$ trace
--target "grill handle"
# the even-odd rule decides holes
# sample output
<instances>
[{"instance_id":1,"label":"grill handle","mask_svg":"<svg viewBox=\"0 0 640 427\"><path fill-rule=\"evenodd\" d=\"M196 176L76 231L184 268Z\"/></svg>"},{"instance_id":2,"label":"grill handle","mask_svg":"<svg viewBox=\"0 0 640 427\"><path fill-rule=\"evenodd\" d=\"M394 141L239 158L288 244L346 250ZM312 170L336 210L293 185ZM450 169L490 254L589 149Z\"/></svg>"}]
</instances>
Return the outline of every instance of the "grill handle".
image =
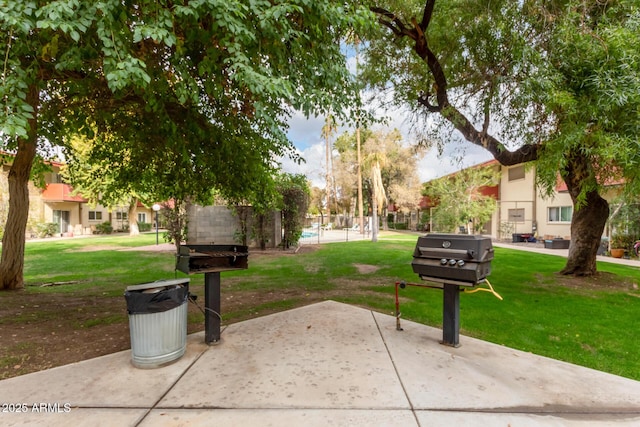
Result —
<instances>
[{"instance_id":1,"label":"grill handle","mask_svg":"<svg viewBox=\"0 0 640 427\"><path fill-rule=\"evenodd\" d=\"M452 249L438 248L422 247L418 247L419 255L436 258L442 258L443 256L452 258L463 259L463 258L474 259L475 255L475 251L470 249Z\"/></svg>"}]
</instances>

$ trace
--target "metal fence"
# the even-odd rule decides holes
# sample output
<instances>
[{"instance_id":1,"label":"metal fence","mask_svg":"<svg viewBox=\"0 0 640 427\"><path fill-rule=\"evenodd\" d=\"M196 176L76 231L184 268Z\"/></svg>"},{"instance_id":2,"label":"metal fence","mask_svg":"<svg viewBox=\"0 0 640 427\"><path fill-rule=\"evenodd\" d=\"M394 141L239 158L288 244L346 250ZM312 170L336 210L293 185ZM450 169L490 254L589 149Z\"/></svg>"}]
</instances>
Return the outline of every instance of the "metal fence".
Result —
<instances>
[{"instance_id":1,"label":"metal fence","mask_svg":"<svg viewBox=\"0 0 640 427\"><path fill-rule=\"evenodd\" d=\"M309 227L304 229L300 241L300 245L309 244L318 244L332 242L342 242L366 240L371 238L371 232L367 229L363 234L357 229L353 228L335 229L325 229L321 227Z\"/></svg>"}]
</instances>

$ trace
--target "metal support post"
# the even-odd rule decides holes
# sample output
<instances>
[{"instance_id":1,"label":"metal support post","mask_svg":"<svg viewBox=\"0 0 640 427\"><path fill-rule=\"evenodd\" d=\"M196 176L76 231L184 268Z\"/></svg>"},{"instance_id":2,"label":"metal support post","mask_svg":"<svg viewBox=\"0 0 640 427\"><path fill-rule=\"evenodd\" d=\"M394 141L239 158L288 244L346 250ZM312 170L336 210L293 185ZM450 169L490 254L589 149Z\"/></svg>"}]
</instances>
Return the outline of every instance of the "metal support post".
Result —
<instances>
[{"instance_id":1,"label":"metal support post","mask_svg":"<svg viewBox=\"0 0 640 427\"><path fill-rule=\"evenodd\" d=\"M460 289L459 285L447 284L445 282L443 290L443 339L442 344L454 347L459 347L459 309Z\"/></svg>"},{"instance_id":2,"label":"metal support post","mask_svg":"<svg viewBox=\"0 0 640 427\"><path fill-rule=\"evenodd\" d=\"M205 273L205 343L209 344L219 342L221 334L220 327L221 329L221 287L220 272Z\"/></svg>"}]
</instances>

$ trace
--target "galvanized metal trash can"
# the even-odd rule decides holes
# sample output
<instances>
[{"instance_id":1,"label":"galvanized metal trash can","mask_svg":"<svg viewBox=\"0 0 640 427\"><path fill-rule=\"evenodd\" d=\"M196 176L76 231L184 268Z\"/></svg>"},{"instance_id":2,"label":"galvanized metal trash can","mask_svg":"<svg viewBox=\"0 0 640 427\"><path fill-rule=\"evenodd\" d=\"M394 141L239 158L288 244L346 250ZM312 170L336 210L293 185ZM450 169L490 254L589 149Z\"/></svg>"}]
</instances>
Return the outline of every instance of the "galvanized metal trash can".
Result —
<instances>
[{"instance_id":1,"label":"galvanized metal trash can","mask_svg":"<svg viewBox=\"0 0 640 427\"><path fill-rule=\"evenodd\" d=\"M176 279L174 280L165 280L127 287L125 293L129 318L131 346L131 363L138 368L156 368L177 360L184 355L186 349L189 284L190 279Z\"/></svg>"}]
</instances>

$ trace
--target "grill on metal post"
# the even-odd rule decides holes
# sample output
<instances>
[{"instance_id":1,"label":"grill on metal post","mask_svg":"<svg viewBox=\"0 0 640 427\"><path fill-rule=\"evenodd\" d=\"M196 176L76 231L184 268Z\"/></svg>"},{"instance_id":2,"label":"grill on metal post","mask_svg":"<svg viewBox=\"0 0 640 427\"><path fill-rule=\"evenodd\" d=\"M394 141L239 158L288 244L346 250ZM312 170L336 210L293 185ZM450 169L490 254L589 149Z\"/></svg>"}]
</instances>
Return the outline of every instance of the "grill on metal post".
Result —
<instances>
[{"instance_id":1,"label":"grill on metal post","mask_svg":"<svg viewBox=\"0 0 640 427\"><path fill-rule=\"evenodd\" d=\"M188 274L204 273L205 277L205 341L208 344L220 341L221 311L221 291L220 272L248 269L248 247L236 245L213 245L187 244L181 245L176 265L176 269Z\"/></svg>"},{"instance_id":2,"label":"grill on metal post","mask_svg":"<svg viewBox=\"0 0 640 427\"><path fill-rule=\"evenodd\" d=\"M494 251L489 237L473 235L453 234L429 234L419 238L414 251L412 265L413 271L419 275L421 279L435 283L431 285L408 284L403 282L396 283L396 303L397 327L400 331L399 316L399 307L397 285L403 288L407 285L424 287L439 288L443 290L443 344L455 347L459 346L459 294L462 287L472 288L484 282L491 271L491 261L494 255Z\"/></svg>"}]
</instances>

